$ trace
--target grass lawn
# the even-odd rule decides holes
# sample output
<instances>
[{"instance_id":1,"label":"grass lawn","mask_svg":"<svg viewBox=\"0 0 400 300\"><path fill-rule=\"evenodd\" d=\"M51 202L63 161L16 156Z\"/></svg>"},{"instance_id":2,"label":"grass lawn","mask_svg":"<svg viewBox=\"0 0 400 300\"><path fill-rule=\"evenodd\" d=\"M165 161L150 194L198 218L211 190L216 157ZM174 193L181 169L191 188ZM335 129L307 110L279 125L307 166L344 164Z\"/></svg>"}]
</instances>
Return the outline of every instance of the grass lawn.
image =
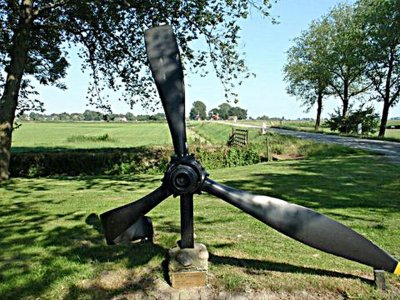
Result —
<instances>
[{"instance_id":1,"label":"grass lawn","mask_svg":"<svg viewBox=\"0 0 400 300\"><path fill-rule=\"evenodd\" d=\"M157 283L164 282L163 262L166 252L179 240L179 201L173 198L168 199L150 213L155 227L155 245L106 246L102 236L98 216L102 212L143 196L159 185L161 176L140 175L133 177L71 177L24 179L14 179L0 185L0 299L109 299L115 296L124 299L141 295L145 298L160 296ZM400 291L400 278L387 274L389 292L377 291L371 283L372 273L371 268L312 249L282 235L220 200L204 194L195 198L195 229L198 242L206 243L210 252L210 288L215 294L223 290L233 293L238 292L266 291L286 299L308 298L321 299L398 299ZM238 188L279 197L295 203L313 208L351 227L369 238L400 259L400 166L386 163L381 158L364 155L354 155L330 158L270 163L211 171L211 178Z\"/></svg>"},{"instance_id":2,"label":"grass lawn","mask_svg":"<svg viewBox=\"0 0 400 300\"><path fill-rule=\"evenodd\" d=\"M45 122L41 123L37 122L23 123L21 127L15 130L13 137L13 151L19 151L29 149L59 149L65 148L70 149L85 148L133 147L151 145L158 145L171 144L171 140L166 123L117 123L95 122Z\"/></svg>"},{"instance_id":3,"label":"grass lawn","mask_svg":"<svg viewBox=\"0 0 400 300\"><path fill-rule=\"evenodd\" d=\"M386 129L385 136L385 137L390 138L398 139L400 142L400 129Z\"/></svg>"}]
</instances>

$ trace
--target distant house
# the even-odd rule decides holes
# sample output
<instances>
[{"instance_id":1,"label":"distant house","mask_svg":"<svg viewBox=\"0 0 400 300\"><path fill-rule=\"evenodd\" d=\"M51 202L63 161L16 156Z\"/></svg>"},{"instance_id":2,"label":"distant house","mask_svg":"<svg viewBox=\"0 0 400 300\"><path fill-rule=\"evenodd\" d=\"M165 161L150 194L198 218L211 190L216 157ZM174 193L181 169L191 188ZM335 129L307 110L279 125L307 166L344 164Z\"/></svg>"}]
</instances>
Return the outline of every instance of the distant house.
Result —
<instances>
[{"instance_id":1,"label":"distant house","mask_svg":"<svg viewBox=\"0 0 400 300\"><path fill-rule=\"evenodd\" d=\"M238 118L237 116L228 116L228 120L230 121L237 122Z\"/></svg>"},{"instance_id":2,"label":"distant house","mask_svg":"<svg viewBox=\"0 0 400 300\"><path fill-rule=\"evenodd\" d=\"M211 119L214 120L220 120L220 118L219 114L213 114L212 116L211 114Z\"/></svg>"},{"instance_id":3,"label":"distant house","mask_svg":"<svg viewBox=\"0 0 400 300\"><path fill-rule=\"evenodd\" d=\"M115 117L114 120L116 122L127 122L128 121L126 117Z\"/></svg>"}]
</instances>

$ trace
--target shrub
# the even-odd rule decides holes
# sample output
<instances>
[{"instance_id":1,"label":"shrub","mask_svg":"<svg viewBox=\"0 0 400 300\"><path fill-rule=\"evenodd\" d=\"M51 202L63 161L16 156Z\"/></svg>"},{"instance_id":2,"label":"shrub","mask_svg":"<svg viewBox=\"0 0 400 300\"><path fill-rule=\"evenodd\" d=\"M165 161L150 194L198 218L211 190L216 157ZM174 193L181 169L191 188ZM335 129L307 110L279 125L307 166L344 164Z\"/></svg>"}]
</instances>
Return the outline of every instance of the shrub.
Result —
<instances>
[{"instance_id":1,"label":"shrub","mask_svg":"<svg viewBox=\"0 0 400 300\"><path fill-rule=\"evenodd\" d=\"M332 131L339 131L340 133L353 134L358 134L358 124L361 124L362 128L362 133L367 135L376 132L379 122L379 115L375 112L373 107L371 105L364 110L362 106L355 111L352 111L350 108L348 115L344 116L341 116L339 109L335 110L335 113L330 115L330 119L325 122Z\"/></svg>"},{"instance_id":2,"label":"shrub","mask_svg":"<svg viewBox=\"0 0 400 300\"><path fill-rule=\"evenodd\" d=\"M67 142L75 143L80 142L118 142L118 140L114 138L113 138L108 134L107 133L102 135L96 136L78 135L74 135L67 138Z\"/></svg>"}]
</instances>

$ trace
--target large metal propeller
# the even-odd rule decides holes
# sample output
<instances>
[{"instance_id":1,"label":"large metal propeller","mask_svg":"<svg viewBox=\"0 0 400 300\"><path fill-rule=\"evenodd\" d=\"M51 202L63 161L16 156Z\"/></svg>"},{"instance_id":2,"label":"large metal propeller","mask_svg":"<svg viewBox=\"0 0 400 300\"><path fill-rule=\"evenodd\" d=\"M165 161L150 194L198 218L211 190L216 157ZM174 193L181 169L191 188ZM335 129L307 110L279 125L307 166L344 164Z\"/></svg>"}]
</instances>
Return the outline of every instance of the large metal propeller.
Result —
<instances>
[{"instance_id":1,"label":"large metal propeller","mask_svg":"<svg viewBox=\"0 0 400 300\"><path fill-rule=\"evenodd\" d=\"M101 218L107 242L112 245L116 238L157 205L171 195L180 196L181 204L181 248L193 248L194 243L193 230L193 194L204 191L231 204L280 232L311 247L379 269L400 275L400 265L398 261L376 245L351 229L313 210L278 199L266 196L256 195L217 183L209 178L207 173L193 155L189 155L187 149L185 119L185 101L183 73L177 42L171 27L164 25L147 30L145 34L145 42L150 66L165 112L173 142L175 153L165 174L161 187L137 201L109 211L102 214Z\"/></svg>"}]
</instances>

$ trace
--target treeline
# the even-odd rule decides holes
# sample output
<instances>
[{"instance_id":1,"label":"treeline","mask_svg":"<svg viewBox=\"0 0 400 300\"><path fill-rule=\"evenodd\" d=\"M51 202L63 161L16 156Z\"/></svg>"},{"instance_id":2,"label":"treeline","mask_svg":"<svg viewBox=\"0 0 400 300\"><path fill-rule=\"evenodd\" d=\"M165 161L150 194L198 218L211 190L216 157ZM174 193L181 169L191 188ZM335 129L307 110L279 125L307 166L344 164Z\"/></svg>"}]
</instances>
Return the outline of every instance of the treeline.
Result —
<instances>
[{"instance_id":1,"label":"treeline","mask_svg":"<svg viewBox=\"0 0 400 300\"><path fill-rule=\"evenodd\" d=\"M228 103L222 103L216 108L211 109L207 114L207 109L205 104L201 101L195 101L193 104L189 114L189 118L193 120L204 120L208 119L221 120L227 120L230 118L232 118L240 120L244 120L248 118L247 110L239 107L240 106L232 106Z\"/></svg>"},{"instance_id":2,"label":"treeline","mask_svg":"<svg viewBox=\"0 0 400 300\"><path fill-rule=\"evenodd\" d=\"M123 114L103 114L99 112L86 109L84 113L65 113L67 112L59 113L45 114L33 112L19 116L18 120L21 121L113 121L117 122L136 121L160 121L165 120L165 113L159 113L152 115L135 115L130 112Z\"/></svg>"},{"instance_id":3,"label":"treeline","mask_svg":"<svg viewBox=\"0 0 400 300\"><path fill-rule=\"evenodd\" d=\"M384 136L390 108L394 106L400 101L400 1L394 0L359 0L353 5L345 3L337 5L326 15L317 20L312 22L308 29L295 39L294 44L288 51L287 62L284 68L285 79L288 83L287 91L298 98L307 110L317 106L316 129L320 126L321 114L325 100L329 97L334 97L338 99L341 105L331 115L332 124L340 131L345 131L354 126L348 122L364 122L372 124L376 118L379 125L379 136ZM374 112L371 104L373 100L382 103L382 111L380 116ZM364 116L368 117L361 120L358 116Z\"/></svg>"}]
</instances>

